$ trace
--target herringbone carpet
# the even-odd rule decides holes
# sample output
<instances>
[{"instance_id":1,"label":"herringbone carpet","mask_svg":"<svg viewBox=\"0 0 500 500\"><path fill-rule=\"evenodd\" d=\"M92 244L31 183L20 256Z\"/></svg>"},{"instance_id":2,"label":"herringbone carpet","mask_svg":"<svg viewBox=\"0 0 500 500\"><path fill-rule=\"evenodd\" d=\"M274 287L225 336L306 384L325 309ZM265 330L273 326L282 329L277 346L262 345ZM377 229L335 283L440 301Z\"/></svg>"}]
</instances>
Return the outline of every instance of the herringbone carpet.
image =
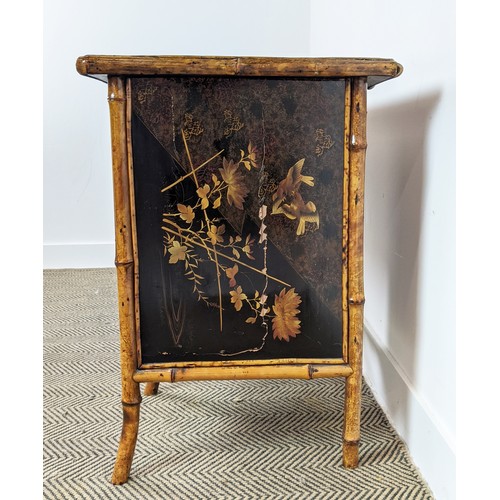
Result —
<instances>
[{"instance_id":1,"label":"herringbone carpet","mask_svg":"<svg viewBox=\"0 0 500 500\"><path fill-rule=\"evenodd\" d=\"M363 391L361 459L358 470L345 470L341 464L341 442L343 399L343 379L328 379L309 381L283 380L269 381L191 382L160 386L159 396L143 398L139 436L129 483L115 487L109 483L121 428L120 383L115 271L111 269L87 270L53 270L44 272L44 367L44 497L48 499L413 499L433 499L432 495L408 456L407 449L397 436L366 386Z\"/></svg>"}]
</instances>

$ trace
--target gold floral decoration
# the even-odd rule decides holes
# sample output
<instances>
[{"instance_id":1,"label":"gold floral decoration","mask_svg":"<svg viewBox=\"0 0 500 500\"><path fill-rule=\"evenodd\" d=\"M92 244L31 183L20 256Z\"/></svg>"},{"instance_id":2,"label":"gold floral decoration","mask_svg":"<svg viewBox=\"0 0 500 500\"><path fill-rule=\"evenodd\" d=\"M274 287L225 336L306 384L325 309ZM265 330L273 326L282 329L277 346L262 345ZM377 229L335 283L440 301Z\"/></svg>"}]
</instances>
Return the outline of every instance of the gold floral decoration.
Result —
<instances>
[{"instance_id":1,"label":"gold floral decoration","mask_svg":"<svg viewBox=\"0 0 500 500\"><path fill-rule=\"evenodd\" d=\"M169 261L169 263L174 264L181 260L183 261L186 259L186 255L187 247L183 245L181 245L179 241L175 240L173 240L172 245L168 250L168 251L171 255Z\"/></svg>"},{"instance_id":2,"label":"gold floral decoration","mask_svg":"<svg viewBox=\"0 0 500 500\"><path fill-rule=\"evenodd\" d=\"M247 299L247 297L245 293L243 293L242 288L243 287L239 286L234 291L230 291L231 299L231 303L233 303L236 310L236 311L240 311L242 307L243 303L243 301Z\"/></svg>"},{"instance_id":3,"label":"gold floral decoration","mask_svg":"<svg viewBox=\"0 0 500 500\"><path fill-rule=\"evenodd\" d=\"M249 191L244 182L243 174L239 170L239 164L234 162L233 160L227 160L223 157L223 168L220 168L219 171L223 180L227 185L227 200L230 206L234 205L237 209L243 210L243 203Z\"/></svg>"},{"instance_id":4,"label":"gold floral decoration","mask_svg":"<svg viewBox=\"0 0 500 500\"><path fill-rule=\"evenodd\" d=\"M278 296L275 295L275 302L272 308L275 316L272 320L273 338L276 339L288 341L300 333L300 325L301 321L296 317L300 312L298 307L301 302L300 296L296 293L294 288L292 288L287 291L284 287Z\"/></svg>"},{"instance_id":5,"label":"gold floral decoration","mask_svg":"<svg viewBox=\"0 0 500 500\"><path fill-rule=\"evenodd\" d=\"M154 86L149 83L148 83L144 89L138 91L138 101L142 104L155 94L159 87L155 86Z\"/></svg>"},{"instance_id":6,"label":"gold floral decoration","mask_svg":"<svg viewBox=\"0 0 500 500\"><path fill-rule=\"evenodd\" d=\"M242 211L249 190L245 182L246 172L259 167L258 150L250 140L246 152L240 149L240 157L237 161L222 156L222 167L202 172L204 181L200 183L197 172L206 165L221 155L223 150L197 166L192 163L186 136L183 130L184 143L191 171L160 191L165 192L191 176L195 184L197 196L191 203L176 203L176 210L171 213L163 213L164 255L170 255L169 263L174 265L182 262L183 274L192 284L192 292L209 307L218 307L221 333L223 325L223 290L220 277L227 276L226 291L229 287L230 302L235 310L244 314L245 323L266 325L266 333L262 340L263 346L267 336L267 321L272 322L273 339L288 341L301 333L300 309L301 297L289 283L268 272L266 256L267 248L266 218L269 208L264 204L259 207L260 224L258 242L262 247L264 261L258 266L254 265L255 237L250 234L231 234L218 216L207 209L220 207L223 196L229 205ZM299 191L302 185L314 187L314 177L302 174L304 158L290 168L285 178L279 182L272 180L272 202L271 215L281 214L290 219L298 221L297 235L305 234L306 222L315 222L319 227L319 218L315 204L311 201L305 202ZM275 296L274 305L268 304L267 285L261 290L253 290L249 297L238 283L237 277L243 268L246 273L256 273L285 287ZM208 284L203 272L207 265L215 265L219 298L219 304L212 303L206 290Z\"/></svg>"},{"instance_id":7,"label":"gold floral decoration","mask_svg":"<svg viewBox=\"0 0 500 500\"><path fill-rule=\"evenodd\" d=\"M239 117L234 114L231 110L224 110L224 121L226 125L224 129L224 133L225 137L229 137L234 132L241 130L244 126Z\"/></svg>"},{"instance_id":8,"label":"gold floral decoration","mask_svg":"<svg viewBox=\"0 0 500 500\"><path fill-rule=\"evenodd\" d=\"M204 131L203 127L199 121L194 119L193 115L189 113L185 113L184 118L184 125L183 129L185 134L186 140L189 141L193 136L197 136L201 135Z\"/></svg>"},{"instance_id":9,"label":"gold floral decoration","mask_svg":"<svg viewBox=\"0 0 500 500\"><path fill-rule=\"evenodd\" d=\"M189 224L192 222L195 216L194 212L192 207L188 205L187 206L182 204L177 204L177 208L178 208L180 214L180 218L187 222Z\"/></svg>"},{"instance_id":10,"label":"gold floral decoration","mask_svg":"<svg viewBox=\"0 0 500 500\"><path fill-rule=\"evenodd\" d=\"M321 156L324 152L326 150L330 149L333 145L333 141L331 135L327 134L324 129L316 129L316 143L315 152L317 156Z\"/></svg>"},{"instance_id":11,"label":"gold floral decoration","mask_svg":"<svg viewBox=\"0 0 500 500\"><path fill-rule=\"evenodd\" d=\"M208 231L207 230L207 234L210 239L212 244L222 243L224 241L223 239L223 235L225 232L225 226L224 224L222 225L217 227L216 225L210 225L210 227Z\"/></svg>"},{"instance_id":12,"label":"gold floral decoration","mask_svg":"<svg viewBox=\"0 0 500 500\"><path fill-rule=\"evenodd\" d=\"M235 287L236 285L236 281L235 277L238 272L239 268L237 264L235 264L232 268L228 268L225 270L226 274L226 275L229 279L229 286L231 287Z\"/></svg>"},{"instance_id":13,"label":"gold floral decoration","mask_svg":"<svg viewBox=\"0 0 500 500\"><path fill-rule=\"evenodd\" d=\"M257 155L258 157L258 151L256 147L249 141L248 148L248 153L246 156L244 151L240 149L240 163L243 163L244 167L248 170L259 167L258 162Z\"/></svg>"},{"instance_id":14,"label":"gold floral decoration","mask_svg":"<svg viewBox=\"0 0 500 500\"><path fill-rule=\"evenodd\" d=\"M210 187L208 184L204 184L204 186L197 189L197 193L201 200L201 207L204 211L209 205L208 195L210 191Z\"/></svg>"}]
</instances>

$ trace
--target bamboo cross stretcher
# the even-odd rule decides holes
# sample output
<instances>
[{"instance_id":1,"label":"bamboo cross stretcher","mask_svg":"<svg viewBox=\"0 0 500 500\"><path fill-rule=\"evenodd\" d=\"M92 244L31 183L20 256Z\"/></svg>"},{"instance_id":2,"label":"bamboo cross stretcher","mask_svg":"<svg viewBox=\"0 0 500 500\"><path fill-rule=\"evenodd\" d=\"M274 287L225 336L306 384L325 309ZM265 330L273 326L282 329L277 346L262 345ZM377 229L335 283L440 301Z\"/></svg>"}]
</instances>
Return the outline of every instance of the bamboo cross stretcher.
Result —
<instances>
[{"instance_id":1,"label":"bamboo cross stretcher","mask_svg":"<svg viewBox=\"0 0 500 500\"><path fill-rule=\"evenodd\" d=\"M140 384L145 383L144 395L157 394L159 382L285 378L306 379L345 377L345 408L343 438L343 465L348 468L357 467L360 432L364 290L363 281L363 233L366 133L367 89L401 74L403 68L393 60L383 59L191 57L170 56L82 56L77 61L77 72L107 82L111 129L117 279L120 332L120 350L123 422L122 432L112 480L113 484L122 484L128 480L138 434L141 397ZM344 109L345 118L344 148L342 218L342 357L333 359L296 358L142 363L139 305L139 283L141 278L138 263L136 220L136 202L134 197L131 117L132 109L130 82L133 77L164 77L170 75L208 77L344 79L346 85Z\"/></svg>"}]
</instances>

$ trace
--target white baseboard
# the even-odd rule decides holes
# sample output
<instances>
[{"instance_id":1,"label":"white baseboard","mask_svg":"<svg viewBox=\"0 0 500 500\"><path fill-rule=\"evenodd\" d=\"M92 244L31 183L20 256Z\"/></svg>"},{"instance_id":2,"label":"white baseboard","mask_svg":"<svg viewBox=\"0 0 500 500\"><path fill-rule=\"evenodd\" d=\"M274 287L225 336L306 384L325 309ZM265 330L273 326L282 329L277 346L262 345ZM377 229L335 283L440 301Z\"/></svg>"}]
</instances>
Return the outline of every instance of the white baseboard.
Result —
<instances>
[{"instance_id":1,"label":"white baseboard","mask_svg":"<svg viewBox=\"0 0 500 500\"><path fill-rule=\"evenodd\" d=\"M445 429L440 425L439 420L418 394L393 356L378 340L369 327L365 329L364 356L363 368L365 378L375 397L395 429L406 444L412 459L433 492L437 500L455 500L455 483L456 479L455 464L455 451L451 439L447 438Z\"/></svg>"},{"instance_id":2,"label":"white baseboard","mask_svg":"<svg viewBox=\"0 0 500 500\"><path fill-rule=\"evenodd\" d=\"M115 253L114 243L103 243L99 244L44 244L43 263L44 269L85 268L105 268L114 267Z\"/></svg>"}]
</instances>

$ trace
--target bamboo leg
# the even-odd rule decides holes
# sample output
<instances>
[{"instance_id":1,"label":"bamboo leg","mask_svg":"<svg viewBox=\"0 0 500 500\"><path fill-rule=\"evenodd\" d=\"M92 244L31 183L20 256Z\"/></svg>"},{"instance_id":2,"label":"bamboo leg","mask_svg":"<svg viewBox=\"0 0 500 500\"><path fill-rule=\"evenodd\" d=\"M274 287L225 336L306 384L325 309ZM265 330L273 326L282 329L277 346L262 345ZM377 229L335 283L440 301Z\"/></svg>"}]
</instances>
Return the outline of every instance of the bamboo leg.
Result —
<instances>
[{"instance_id":1,"label":"bamboo leg","mask_svg":"<svg viewBox=\"0 0 500 500\"><path fill-rule=\"evenodd\" d=\"M363 257L364 180L366 143L366 78L353 78L351 101L350 154L348 243L348 360L353 373L346 378L344 435L343 448L343 463L346 468L356 468L358 463L360 432L362 373L363 310L364 304Z\"/></svg>"},{"instance_id":2,"label":"bamboo leg","mask_svg":"<svg viewBox=\"0 0 500 500\"><path fill-rule=\"evenodd\" d=\"M127 481L131 467L138 431L141 396L139 384L133 380L133 374L138 367L135 316L135 291L130 190L128 172L126 91L124 79L118 77L108 77L108 97L110 112L113 173L113 183L115 226L115 241L119 312L120 334L120 353L123 417L122 431L112 480L112 484L121 484Z\"/></svg>"},{"instance_id":3,"label":"bamboo leg","mask_svg":"<svg viewBox=\"0 0 500 500\"><path fill-rule=\"evenodd\" d=\"M125 483L128 479L138 434L140 407L140 403L128 405L123 402L123 419L122 432L112 478L112 484L117 485Z\"/></svg>"},{"instance_id":4,"label":"bamboo leg","mask_svg":"<svg viewBox=\"0 0 500 500\"><path fill-rule=\"evenodd\" d=\"M361 401L361 389L362 385L361 366L356 362L350 364L353 369L353 374L346 378L345 393L345 412L343 450L343 465L347 468L356 468L358 465L360 433ZM361 362L361 352L360 354L357 361Z\"/></svg>"},{"instance_id":5,"label":"bamboo leg","mask_svg":"<svg viewBox=\"0 0 500 500\"><path fill-rule=\"evenodd\" d=\"M144 393L145 396L150 396L157 395L159 386L159 383L155 382L147 382L145 386Z\"/></svg>"},{"instance_id":6,"label":"bamboo leg","mask_svg":"<svg viewBox=\"0 0 500 500\"><path fill-rule=\"evenodd\" d=\"M135 355L135 340L133 300L131 298L133 287L133 265L122 265L117 264L118 278L118 293L120 304L120 327L121 337L120 341L121 349L122 402L123 416L122 431L113 474L111 482L116 485L127 481L131 467L138 433L141 397L139 383L135 382L132 377L137 365Z\"/></svg>"}]
</instances>

